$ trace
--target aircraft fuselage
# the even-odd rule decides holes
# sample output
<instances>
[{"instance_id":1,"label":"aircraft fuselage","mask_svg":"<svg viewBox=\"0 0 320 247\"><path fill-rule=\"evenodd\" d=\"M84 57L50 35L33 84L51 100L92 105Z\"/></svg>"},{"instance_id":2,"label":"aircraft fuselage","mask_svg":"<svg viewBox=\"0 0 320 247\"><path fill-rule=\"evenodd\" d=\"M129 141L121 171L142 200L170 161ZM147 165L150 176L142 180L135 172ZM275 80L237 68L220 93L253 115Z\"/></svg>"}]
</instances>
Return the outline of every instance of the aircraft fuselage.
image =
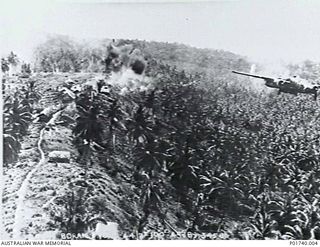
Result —
<instances>
[{"instance_id":1,"label":"aircraft fuselage","mask_svg":"<svg viewBox=\"0 0 320 247\"><path fill-rule=\"evenodd\" d=\"M299 93L309 94L313 94L315 99L317 98L317 94L318 90L320 87L320 85L314 85L304 80L296 78L275 78L263 76L252 74L236 71L231 71L234 73L264 80L267 87L279 89L278 94L282 93L288 93L296 95Z\"/></svg>"}]
</instances>

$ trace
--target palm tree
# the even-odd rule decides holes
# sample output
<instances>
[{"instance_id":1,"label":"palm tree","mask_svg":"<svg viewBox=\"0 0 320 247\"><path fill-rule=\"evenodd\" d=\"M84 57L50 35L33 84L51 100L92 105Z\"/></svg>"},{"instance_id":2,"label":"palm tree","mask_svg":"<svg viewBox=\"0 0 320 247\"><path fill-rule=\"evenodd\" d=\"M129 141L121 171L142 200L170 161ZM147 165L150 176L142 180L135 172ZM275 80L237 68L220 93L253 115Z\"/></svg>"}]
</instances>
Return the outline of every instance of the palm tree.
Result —
<instances>
[{"instance_id":1,"label":"palm tree","mask_svg":"<svg viewBox=\"0 0 320 247\"><path fill-rule=\"evenodd\" d=\"M101 133L103 133L103 125L101 119L99 115L99 111L98 107L92 106L88 109L86 109L78 104L79 117L76 120L77 124L73 130L73 132L78 140L78 145L80 156L79 158L84 157L86 169L86 172L91 160L91 151L92 145L99 146L97 147L104 148L99 144L101 144L102 138Z\"/></svg>"},{"instance_id":2,"label":"palm tree","mask_svg":"<svg viewBox=\"0 0 320 247\"><path fill-rule=\"evenodd\" d=\"M7 59L3 58L1 58L1 69L3 73L5 73L9 71L9 63Z\"/></svg>"},{"instance_id":3,"label":"palm tree","mask_svg":"<svg viewBox=\"0 0 320 247\"><path fill-rule=\"evenodd\" d=\"M32 119L32 116L30 112L30 107L27 99L22 98L17 92L14 97L8 96L4 101L4 106L3 110L4 114L4 132L3 139L4 145L3 149L4 153L4 163L7 164L11 163L17 159L18 153L20 149L20 144L19 139L27 133L28 126Z\"/></svg>"},{"instance_id":4,"label":"palm tree","mask_svg":"<svg viewBox=\"0 0 320 247\"><path fill-rule=\"evenodd\" d=\"M9 55L8 56L7 61L8 59L9 64L13 64L11 65L16 66L18 64L19 60L16 54L15 54L11 51Z\"/></svg>"},{"instance_id":5,"label":"palm tree","mask_svg":"<svg viewBox=\"0 0 320 247\"><path fill-rule=\"evenodd\" d=\"M74 133L77 137L81 137L84 141L85 140L89 142L94 141L100 142L101 140L101 133L103 129L102 127L102 123L99 117L99 110L97 107L91 106L88 110L82 107L78 107L79 113L80 116L77 119L77 124L75 128L74 129Z\"/></svg>"},{"instance_id":6,"label":"palm tree","mask_svg":"<svg viewBox=\"0 0 320 247\"><path fill-rule=\"evenodd\" d=\"M123 124L122 119L125 113L122 110L119 103L118 99L114 99L110 98L108 100L108 105L106 105L107 110L102 112L101 111L103 120L107 122L108 123L109 137L112 143L113 148L115 147L116 141L116 134L115 130L126 130L126 126ZM101 102L104 103L106 102Z\"/></svg>"},{"instance_id":7,"label":"palm tree","mask_svg":"<svg viewBox=\"0 0 320 247\"><path fill-rule=\"evenodd\" d=\"M10 126L11 131L11 135L12 134L19 138L23 135L25 135L27 131L29 124L32 120L32 116L30 112L30 105L29 105L27 100L22 98L21 99L17 93L12 100L12 97L7 97L4 102L4 121L5 125Z\"/></svg>"},{"instance_id":8,"label":"palm tree","mask_svg":"<svg viewBox=\"0 0 320 247\"><path fill-rule=\"evenodd\" d=\"M37 92L32 90L28 90L30 91L27 91L25 97L28 101L29 102L32 109L34 108L36 103L41 99L41 95Z\"/></svg>"},{"instance_id":9,"label":"palm tree","mask_svg":"<svg viewBox=\"0 0 320 247\"><path fill-rule=\"evenodd\" d=\"M174 159L170 162L169 160L169 165L168 170L171 175L171 181L181 195L185 195L189 188L197 189L199 185L198 184L199 179L198 178L198 174L200 169L199 165L195 159L195 150L190 145L189 140L187 140L186 145L179 145L176 155L175 153Z\"/></svg>"},{"instance_id":10,"label":"palm tree","mask_svg":"<svg viewBox=\"0 0 320 247\"><path fill-rule=\"evenodd\" d=\"M162 209L162 204L163 202L161 197L160 182L159 182L153 177L144 172L140 175L143 177L142 194L141 199L143 214L141 218L139 219L137 229L139 234L140 233L141 233L148 222L149 217L152 212L156 213L160 218L163 222L165 218L165 216L161 209Z\"/></svg>"},{"instance_id":11,"label":"palm tree","mask_svg":"<svg viewBox=\"0 0 320 247\"><path fill-rule=\"evenodd\" d=\"M142 144L146 142L148 137L153 134L152 133L152 128L150 119L148 119L148 115L145 111L143 106L141 105L140 105L134 114L133 118L127 122L127 124L129 131L129 135L133 141L137 144Z\"/></svg>"},{"instance_id":12,"label":"palm tree","mask_svg":"<svg viewBox=\"0 0 320 247\"><path fill-rule=\"evenodd\" d=\"M219 205L222 210L229 213L234 213L234 208L238 203L239 201L244 195L241 182L241 175L236 172L238 171L232 171L232 172L225 170L221 171L215 170L217 171L208 171L205 175L201 176L202 183L201 185L205 194L210 198L212 198L214 203Z\"/></svg>"},{"instance_id":13,"label":"palm tree","mask_svg":"<svg viewBox=\"0 0 320 247\"><path fill-rule=\"evenodd\" d=\"M3 152L4 164L9 164L13 162L17 159L20 148L20 143L16 137L15 136L8 133L4 133L3 136Z\"/></svg>"}]
</instances>

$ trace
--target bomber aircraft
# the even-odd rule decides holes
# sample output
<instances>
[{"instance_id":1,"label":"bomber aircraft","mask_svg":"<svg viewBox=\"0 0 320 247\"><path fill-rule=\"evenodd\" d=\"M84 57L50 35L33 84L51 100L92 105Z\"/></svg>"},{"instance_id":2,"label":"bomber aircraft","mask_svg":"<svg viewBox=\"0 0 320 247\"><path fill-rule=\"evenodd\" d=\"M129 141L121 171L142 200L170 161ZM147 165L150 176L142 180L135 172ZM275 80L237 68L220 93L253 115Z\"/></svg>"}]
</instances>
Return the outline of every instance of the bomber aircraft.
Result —
<instances>
[{"instance_id":1,"label":"bomber aircraft","mask_svg":"<svg viewBox=\"0 0 320 247\"><path fill-rule=\"evenodd\" d=\"M278 94L282 93L289 93L294 95L298 95L298 93L311 94L314 96L314 100L316 100L318 95L318 89L320 89L320 85L318 84L313 84L304 79L296 77L297 76L286 78L275 78L269 77L253 74L237 71L232 71L233 73L241 75L247 76L264 80L267 87L273 88L277 88L279 89Z\"/></svg>"}]
</instances>

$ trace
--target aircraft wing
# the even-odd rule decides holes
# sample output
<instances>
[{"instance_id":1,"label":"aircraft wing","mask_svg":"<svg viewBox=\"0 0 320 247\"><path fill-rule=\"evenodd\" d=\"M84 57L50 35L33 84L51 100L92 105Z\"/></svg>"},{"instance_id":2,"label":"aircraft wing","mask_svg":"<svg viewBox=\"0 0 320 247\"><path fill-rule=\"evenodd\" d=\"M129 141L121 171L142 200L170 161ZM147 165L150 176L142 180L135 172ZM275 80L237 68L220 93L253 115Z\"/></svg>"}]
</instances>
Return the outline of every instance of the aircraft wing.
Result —
<instances>
[{"instance_id":1,"label":"aircraft wing","mask_svg":"<svg viewBox=\"0 0 320 247\"><path fill-rule=\"evenodd\" d=\"M232 71L232 73L243 75L256 78L265 80L269 80L270 82L270 80L274 81L275 79L273 78L264 76L258 75L247 73L236 71Z\"/></svg>"}]
</instances>

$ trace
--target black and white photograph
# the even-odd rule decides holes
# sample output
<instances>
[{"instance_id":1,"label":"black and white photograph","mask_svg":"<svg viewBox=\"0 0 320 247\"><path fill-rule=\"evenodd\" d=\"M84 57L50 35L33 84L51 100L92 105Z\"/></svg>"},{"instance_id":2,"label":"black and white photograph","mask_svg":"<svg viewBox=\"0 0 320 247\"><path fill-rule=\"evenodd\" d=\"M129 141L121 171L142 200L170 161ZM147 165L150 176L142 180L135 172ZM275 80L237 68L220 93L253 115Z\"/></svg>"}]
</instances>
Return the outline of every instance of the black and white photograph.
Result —
<instances>
[{"instance_id":1,"label":"black and white photograph","mask_svg":"<svg viewBox=\"0 0 320 247\"><path fill-rule=\"evenodd\" d=\"M0 186L0 240L45 240L60 241L60 245L69 240L289 240L291 245L297 245L296 240L308 240L305 245L317 245L320 238L320 3L316 0L216 0L209 1L106 0L0 0L0 38L2 110L2 160Z\"/></svg>"}]
</instances>

